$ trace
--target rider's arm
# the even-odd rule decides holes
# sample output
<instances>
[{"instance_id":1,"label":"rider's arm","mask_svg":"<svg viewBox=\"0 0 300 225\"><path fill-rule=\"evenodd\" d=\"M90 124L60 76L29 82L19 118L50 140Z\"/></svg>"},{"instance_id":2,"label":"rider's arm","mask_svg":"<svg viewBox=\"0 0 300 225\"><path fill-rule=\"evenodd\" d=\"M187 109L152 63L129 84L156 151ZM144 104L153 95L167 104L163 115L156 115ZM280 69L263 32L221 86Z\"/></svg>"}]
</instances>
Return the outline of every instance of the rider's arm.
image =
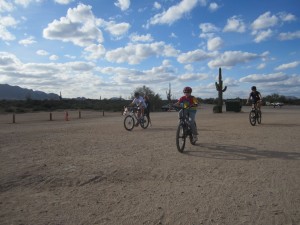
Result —
<instances>
[{"instance_id":1,"label":"rider's arm","mask_svg":"<svg viewBox=\"0 0 300 225\"><path fill-rule=\"evenodd\" d=\"M192 103L191 107L197 107L199 103L197 98L195 97L193 97L193 105Z\"/></svg>"}]
</instances>

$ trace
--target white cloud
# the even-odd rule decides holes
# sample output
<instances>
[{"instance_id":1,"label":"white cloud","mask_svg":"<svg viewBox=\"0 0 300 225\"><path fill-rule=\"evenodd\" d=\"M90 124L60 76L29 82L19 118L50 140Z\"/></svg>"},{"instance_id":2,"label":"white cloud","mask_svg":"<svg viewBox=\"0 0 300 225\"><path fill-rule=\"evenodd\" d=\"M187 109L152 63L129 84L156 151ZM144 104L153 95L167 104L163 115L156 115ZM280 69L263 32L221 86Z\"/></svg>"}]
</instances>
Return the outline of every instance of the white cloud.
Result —
<instances>
[{"instance_id":1,"label":"white cloud","mask_svg":"<svg viewBox=\"0 0 300 225\"><path fill-rule=\"evenodd\" d=\"M272 15L269 11L259 16L251 25L252 30L252 35L256 36L254 40L257 44L258 43L267 39L273 35L275 33L269 28L274 27L280 25L286 22L296 21L296 17L292 14L288 14L284 12L281 12L276 15ZM285 38L285 34L283 32L279 38L281 40Z\"/></svg>"},{"instance_id":2,"label":"white cloud","mask_svg":"<svg viewBox=\"0 0 300 225\"><path fill-rule=\"evenodd\" d=\"M180 54L177 59L178 62L183 63L191 63L196 62L203 61L207 59L212 57L214 55L210 53L207 53L204 51L200 49L199 49L185 53Z\"/></svg>"},{"instance_id":3,"label":"white cloud","mask_svg":"<svg viewBox=\"0 0 300 225\"><path fill-rule=\"evenodd\" d=\"M133 42L152 42L153 40L153 36L152 38L151 34L141 35L139 35L135 33L130 36L130 40Z\"/></svg>"},{"instance_id":4,"label":"white cloud","mask_svg":"<svg viewBox=\"0 0 300 225\"><path fill-rule=\"evenodd\" d=\"M271 12L266 12L258 17L251 25L252 29L255 30L265 29L271 27L272 27L278 24L279 20L277 16L275 15L271 15Z\"/></svg>"},{"instance_id":5,"label":"white cloud","mask_svg":"<svg viewBox=\"0 0 300 225\"><path fill-rule=\"evenodd\" d=\"M257 68L258 69L263 69L267 66L266 65L265 63L262 63L258 65Z\"/></svg>"},{"instance_id":6,"label":"white cloud","mask_svg":"<svg viewBox=\"0 0 300 225\"><path fill-rule=\"evenodd\" d=\"M7 68L8 71L9 69L10 68L20 68L22 64L20 60L14 55L8 52L0 52L0 69L1 67L0 73L2 70L5 74Z\"/></svg>"},{"instance_id":7,"label":"white cloud","mask_svg":"<svg viewBox=\"0 0 300 225\"><path fill-rule=\"evenodd\" d=\"M76 59L76 56L72 56L72 55L67 54L63 56L67 57L65 58L74 59L72 60Z\"/></svg>"},{"instance_id":8,"label":"white cloud","mask_svg":"<svg viewBox=\"0 0 300 225\"><path fill-rule=\"evenodd\" d=\"M59 59L60 58L56 55L52 55L48 58L52 61L55 61Z\"/></svg>"},{"instance_id":9,"label":"white cloud","mask_svg":"<svg viewBox=\"0 0 300 225\"><path fill-rule=\"evenodd\" d=\"M209 4L209 10L213 12L219 9L219 5L215 2L213 2Z\"/></svg>"},{"instance_id":10,"label":"white cloud","mask_svg":"<svg viewBox=\"0 0 300 225\"><path fill-rule=\"evenodd\" d=\"M46 64L40 63L23 63L14 55L7 52L0 52L0 83L4 82L13 85L18 85L22 84L22 87L33 89L37 88L39 91L42 85L43 91L55 93L59 93L61 90L64 97L90 96L92 98L98 98L99 96L100 84L103 89L102 81L99 76L94 74L96 68L94 64L85 62L56 63L54 62Z\"/></svg>"},{"instance_id":11,"label":"white cloud","mask_svg":"<svg viewBox=\"0 0 300 225\"><path fill-rule=\"evenodd\" d=\"M83 4L79 4L76 8L70 9L68 11L66 17L61 17L60 20L55 20L51 23L47 25L49 26L43 30L43 37L52 40L60 40L64 42L71 42L76 45L83 47L85 47L95 43L102 43L104 39L103 38L101 30L97 26L98 21L94 16L91 10L92 6L87 6Z\"/></svg>"},{"instance_id":12,"label":"white cloud","mask_svg":"<svg viewBox=\"0 0 300 225\"><path fill-rule=\"evenodd\" d=\"M198 36L201 38L206 39L210 39L214 38L215 34L215 33L220 31L220 29L213 24L211 23L201 23L199 26L199 27L201 31L200 35Z\"/></svg>"},{"instance_id":13,"label":"white cloud","mask_svg":"<svg viewBox=\"0 0 300 225\"><path fill-rule=\"evenodd\" d=\"M122 23L115 23L114 21L110 21L108 22L102 22L102 24L105 24L105 30L109 32L112 35L116 37L119 37L123 35L129 30L130 26L130 24L124 22Z\"/></svg>"},{"instance_id":14,"label":"white cloud","mask_svg":"<svg viewBox=\"0 0 300 225\"><path fill-rule=\"evenodd\" d=\"M161 4L157 2L154 2L154 5L153 5L155 9L160 9L161 8Z\"/></svg>"},{"instance_id":15,"label":"white cloud","mask_svg":"<svg viewBox=\"0 0 300 225\"><path fill-rule=\"evenodd\" d=\"M291 76L287 79L281 84L282 83L279 83L280 87L284 87L290 90L286 90L288 91L293 91L289 88L291 87L295 87L299 88L300 84L300 78L299 74L297 75L293 75ZM297 90L295 90L294 94L296 95L300 92Z\"/></svg>"},{"instance_id":16,"label":"white cloud","mask_svg":"<svg viewBox=\"0 0 300 225\"><path fill-rule=\"evenodd\" d=\"M173 38L177 38L177 35L176 34L172 32L169 36L169 37Z\"/></svg>"},{"instance_id":17,"label":"white cloud","mask_svg":"<svg viewBox=\"0 0 300 225\"><path fill-rule=\"evenodd\" d=\"M201 23L199 26L199 27L203 34L204 33L211 33L218 32L220 29L213 24L211 23Z\"/></svg>"},{"instance_id":18,"label":"white cloud","mask_svg":"<svg viewBox=\"0 0 300 225\"><path fill-rule=\"evenodd\" d=\"M275 68L275 70L285 70L289 69L294 68L300 65L300 61L295 61L290 63L284 64L283 64Z\"/></svg>"},{"instance_id":19,"label":"white cloud","mask_svg":"<svg viewBox=\"0 0 300 225\"><path fill-rule=\"evenodd\" d=\"M296 21L297 19L295 15L288 13L290 14L284 13L286 12L283 12L279 13L279 18L283 21L285 22Z\"/></svg>"},{"instance_id":20,"label":"white cloud","mask_svg":"<svg viewBox=\"0 0 300 225\"><path fill-rule=\"evenodd\" d=\"M289 77L288 76L280 72L281 73L267 74L253 74L243 77L239 79L240 82L255 83L273 82L276 82L285 80Z\"/></svg>"},{"instance_id":21,"label":"white cloud","mask_svg":"<svg viewBox=\"0 0 300 225\"><path fill-rule=\"evenodd\" d=\"M14 10L14 5L12 3L5 0L1 0L0 3L0 12L10 12Z\"/></svg>"},{"instance_id":22,"label":"white cloud","mask_svg":"<svg viewBox=\"0 0 300 225\"><path fill-rule=\"evenodd\" d=\"M193 71L194 69L194 67L190 64L188 64L183 67L188 71Z\"/></svg>"},{"instance_id":23,"label":"white cloud","mask_svg":"<svg viewBox=\"0 0 300 225\"><path fill-rule=\"evenodd\" d=\"M88 60L95 60L100 58L104 56L106 51L103 45L99 44L98 45L94 44L89 46L84 49L85 53L86 56L84 57Z\"/></svg>"},{"instance_id":24,"label":"white cloud","mask_svg":"<svg viewBox=\"0 0 300 225\"><path fill-rule=\"evenodd\" d=\"M221 67L230 68L236 65L241 63L245 63L258 58L262 57L262 56L252 53L247 52L235 51L227 51L219 55L213 60L211 60L208 64L208 65L210 68L214 68Z\"/></svg>"},{"instance_id":25,"label":"white cloud","mask_svg":"<svg viewBox=\"0 0 300 225\"><path fill-rule=\"evenodd\" d=\"M18 43L21 45L24 45L26 47L29 45L31 45L35 43L36 43L35 38L32 36L31 36L27 38L19 41Z\"/></svg>"},{"instance_id":26,"label":"white cloud","mask_svg":"<svg viewBox=\"0 0 300 225\"><path fill-rule=\"evenodd\" d=\"M178 79L181 82L186 82L190 81L203 80L207 79L209 76L207 74L193 73L186 73L181 75L180 75Z\"/></svg>"},{"instance_id":27,"label":"white cloud","mask_svg":"<svg viewBox=\"0 0 300 225\"><path fill-rule=\"evenodd\" d=\"M157 14L148 21L147 27L150 25L162 24L166 24L170 25L176 21L180 19L187 13L188 13L195 8L198 2L198 0L182 0L181 2L176 5L172 6L166 11L163 12L159 14Z\"/></svg>"},{"instance_id":28,"label":"white cloud","mask_svg":"<svg viewBox=\"0 0 300 225\"><path fill-rule=\"evenodd\" d=\"M110 67L100 68L99 72L107 76L112 76L113 83L124 86L124 84L138 85L141 84L150 84L157 86L157 84L161 84L163 82L169 82L176 79L175 72L172 67L168 63L164 62L161 66L150 68L152 69L146 70L142 70L130 69L122 67Z\"/></svg>"},{"instance_id":29,"label":"white cloud","mask_svg":"<svg viewBox=\"0 0 300 225\"><path fill-rule=\"evenodd\" d=\"M117 7L118 7L123 11L127 10L130 6L130 0L118 0L118 2L114 3Z\"/></svg>"},{"instance_id":30,"label":"white cloud","mask_svg":"<svg viewBox=\"0 0 300 225\"><path fill-rule=\"evenodd\" d=\"M41 0L14 0L15 4L20 5L26 8L27 6L33 2L37 2L35 3L41 2Z\"/></svg>"},{"instance_id":31,"label":"white cloud","mask_svg":"<svg viewBox=\"0 0 300 225\"><path fill-rule=\"evenodd\" d=\"M74 1L75 0L55 0L55 2L61 4L66 5Z\"/></svg>"},{"instance_id":32,"label":"white cloud","mask_svg":"<svg viewBox=\"0 0 300 225\"><path fill-rule=\"evenodd\" d=\"M227 23L223 30L225 32L237 32L242 33L246 31L246 26L241 18L237 17L238 16L234 16L232 17L228 19L227 18Z\"/></svg>"},{"instance_id":33,"label":"white cloud","mask_svg":"<svg viewBox=\"0 0 300 225\"><path fill-rule=\"evenodd\" d=\"M225 85L226 83L226 86L230 87L234 87L239 86L240 82L239 84L239 81L232 78L226 78L223 82ZM218 77L216 80L217 82Z\"/></svg>"},{"instance_id":34,"label":"white cloud","mask_svg":"<svg viewBox=\"0 0 300 225\"><path fill-rule=\"evenodd\" d=\"M10 28L15 28L16 26L19 22L12 17L10 16L6 16L2 17L0 14L0 39L4 40L5 41L12 41L16 39L16 37L7 29Z\"/></svg>"},{"instance_id":35,"label":"white cloud","mask_svg":"<svg viewBox=\"0 0 300 225\"><path fill-rule=\"evenodd\" d=\"M155 43L147 44L128 44L126 47L122 48L118 48L114 50L108 51L106 54L106 59L111 62L122 63L137 64L149 57L154 56L160 56L173 57L177 56L178 52L178 51L171 46L167 45L163 42L153 42Z\"/></svg>"},{"instance_id":36,"label":"white cloud","mask_svg":"<svg viewBox=\"0 0 300 225\"><path fill-rule=\"evenodd\" d=\"M266 40L272 36L273 35L273 31L271 29L267 29L269 30L256 31L251 34L255 35L255 37L254 41L257 43L259 43Z\"/></svg>"},{"instance_id":37,"label":"white cloud","mask_svg":"<svg viewBox=\"0 0 300 225\"><path fill-rule=\"evenodd\" d=\"M300 39L300 30L298 31L293 32L281 33L279 35L279 40L285 41L283 40L289 40Z\"/></svg>"},{"instance_id":38,"label":"white cloud","mask_svg":"<svg viewBox=\"0 0 300 225\"><path fill-rule=\"evenodd\" d=\"M221 48L224 42L223 41L220 37L214 37L216 38L209 39L207 42L207 48L209 51L213 51L217 50Z\"/></svg>"},{"instance_id":39,"label":"white cloud","mask_svg":"<svg viewBox=\"0 0 300 225\"><path fill-rule=\"evenodd\" d=\"M37 53L35 54L42 56L46 56L50 54L46 51L44 50L39 50L35 52Z\"/></svg>"}]
</instances>

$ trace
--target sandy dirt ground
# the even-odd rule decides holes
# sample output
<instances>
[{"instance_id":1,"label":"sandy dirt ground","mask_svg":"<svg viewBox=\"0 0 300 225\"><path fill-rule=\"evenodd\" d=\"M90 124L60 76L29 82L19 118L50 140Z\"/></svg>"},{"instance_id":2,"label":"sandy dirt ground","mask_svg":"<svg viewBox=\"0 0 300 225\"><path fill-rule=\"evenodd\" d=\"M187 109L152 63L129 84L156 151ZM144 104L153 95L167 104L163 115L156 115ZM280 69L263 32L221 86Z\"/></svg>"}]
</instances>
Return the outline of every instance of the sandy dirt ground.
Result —
<instances>
[{"instance_id":1,"label":"sandy dirt ground","mask_svg":"<svg viewBox=\"0 0 300 225\"><path fill-rule=\"evenodd\" d=\"M263 108L262 125L251 126L248 119L249 107L244 107L241 113L227 112L220 114L212 114L212 106L202 105L199 110L196 117L200 139L194 147L188 142L184 153L179 153L176 148L175 137L178 117L176 112L166 112L152 113L152 126L145 130L140 127L134 128L131 132L124 130L122 113L108 113L83 111L81 120L76 111L69 112L70 121L64 121L64 112L53 112L53 121L49 121L49 112L16 114L16 123L12 123L12 115L0 115L0 225L42 225L107 224L111 225L126 224L176 224L263 225L300 225L300 107L286 106L279 108Z\"/></svg>"}]
</instances>

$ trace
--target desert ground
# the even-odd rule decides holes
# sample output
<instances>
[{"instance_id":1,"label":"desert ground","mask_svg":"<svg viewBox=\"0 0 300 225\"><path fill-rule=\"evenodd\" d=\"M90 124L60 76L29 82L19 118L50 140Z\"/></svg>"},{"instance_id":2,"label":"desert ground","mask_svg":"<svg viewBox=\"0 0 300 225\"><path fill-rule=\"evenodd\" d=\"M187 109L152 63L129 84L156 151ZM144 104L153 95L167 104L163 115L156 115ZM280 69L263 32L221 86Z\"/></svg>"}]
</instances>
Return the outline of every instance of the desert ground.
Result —
<instances>
[{"instance_id":1,"label":"desert ground","mask_svg":"<svg viewBox=\"0 0 300 225\"><path fill-rule=\"evenodd\" d=\"M139 126L128 132L123 127L123 117L120 112L105 112L104 117L102 112L82 111L80 119L77 111L69 111L69 121L64 121L64 112L53 112L53 120L49 121L49 112L17 114L13 124L11 114L0 115L0 225L89 225L100 224L119 225L146 224L227 225L299 225L300 219L300 106L284 106L280 108L263 107L262 124L251 126L248 119L249 107L243 107L241 113L227 112L220 114L212 114L212 106L203 105L199 108L196 118L200 139L194 147L188 142L183 154L176 150L175 137L178 120L177 112L151 112L152 126L144 130Z\"/></svg>"}]
</instances>

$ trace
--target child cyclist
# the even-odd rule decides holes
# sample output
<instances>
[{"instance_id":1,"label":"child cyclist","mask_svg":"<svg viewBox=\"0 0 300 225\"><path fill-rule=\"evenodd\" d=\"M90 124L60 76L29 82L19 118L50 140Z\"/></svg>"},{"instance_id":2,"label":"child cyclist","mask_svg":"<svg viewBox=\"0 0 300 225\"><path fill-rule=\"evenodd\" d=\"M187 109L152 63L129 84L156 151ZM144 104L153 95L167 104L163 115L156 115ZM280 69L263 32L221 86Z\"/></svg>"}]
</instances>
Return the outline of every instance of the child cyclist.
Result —
<instances>
[{"instance_id":1,"label":"child cyclist","mask_svg":"<svg viewBox=\"0 0 300 225\"><path fill-rule=\"evenodd\" d=\"M257 107L260 111L261 105L262 97L260 92L258 91L257 90L256 86L252 86L251 89L253 91L251 91L247 100L247 103L245 104L248 104L251 98L252 102L252 108L254 108L254 105L257 105Z\"/></svg>"},{"instance_id":2,"label":"child cyclist","mask_svg":"<svg viewBox=\"0 0 300 225\"><path fill-rule=\"evenodd\" d=\"M189 112L189 118L190 124L192 131L193 137L193 141L197 141L198 140L197 135L198 135L196 126L195 122L195 118L197 110L198 101L195 97L191 95L192 91L192 88L190 87L185 87L183 90L184 96L181 97L175 105L179 105L184 108L188 108Z\"/></svg>"}]
</instances>

